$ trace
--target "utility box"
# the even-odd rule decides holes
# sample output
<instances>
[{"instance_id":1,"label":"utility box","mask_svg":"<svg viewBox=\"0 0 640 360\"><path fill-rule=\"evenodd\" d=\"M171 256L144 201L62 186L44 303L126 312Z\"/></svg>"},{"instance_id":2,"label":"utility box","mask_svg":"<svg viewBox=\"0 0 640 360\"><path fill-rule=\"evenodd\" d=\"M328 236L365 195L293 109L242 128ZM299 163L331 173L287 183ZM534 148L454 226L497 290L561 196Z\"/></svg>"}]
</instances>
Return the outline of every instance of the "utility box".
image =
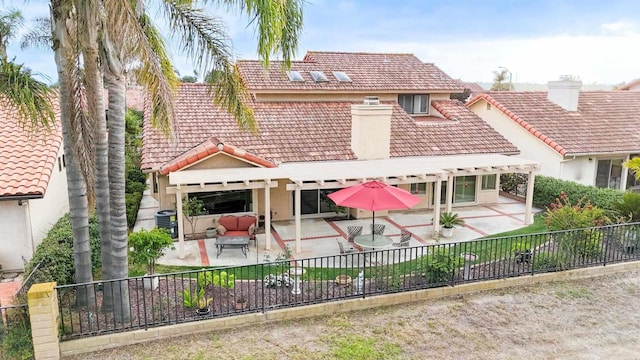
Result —
<instances>
[{"instance_id":1,"label":"utility box","mask_svg":"<svg viewBox=\"0 0 640 360\"><path fill-rule=\"evenodd\" d=\"M178 234L176 210L162 210L155 213L156 226L159 228L164 228L168 230L173 238L177 238Z\"/></svg>"}]
</instances>

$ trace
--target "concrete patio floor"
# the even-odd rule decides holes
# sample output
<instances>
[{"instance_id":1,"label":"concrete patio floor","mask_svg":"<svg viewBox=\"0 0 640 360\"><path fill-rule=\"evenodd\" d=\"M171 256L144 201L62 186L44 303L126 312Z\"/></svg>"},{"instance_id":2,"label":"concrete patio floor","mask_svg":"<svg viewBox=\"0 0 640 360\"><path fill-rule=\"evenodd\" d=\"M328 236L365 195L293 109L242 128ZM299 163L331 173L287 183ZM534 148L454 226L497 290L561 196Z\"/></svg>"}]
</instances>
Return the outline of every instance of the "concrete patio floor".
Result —
<instances>
[{"instance_id":1,"label":"concrete patio floor","mask_svg":"<svg viewBox=\"0 0 640 360\"><path fill-rule=\"evenodd\" d=\"M356 225L364 226L364 233L368 233L371 219L358 219L333 221L326 219L315 218L301 220L302 237L301 244L301 253L295 253L295 221L276 221L272 223L272 250L266 250L264 233L257 233L257 247L251 241L246 257L239 248L225 249L217 259L216 254L215 239L202 239L185 241L185 258L179 258L177 244L175 250L169 250L157 263L167 265L208 266L216 267L246 265L273 261L279 254L285 254L287 246L294 259L335 255L340 253L335 239L347 240L347 226ZM433 229L433 213L429 210L390 211L387 216L376 216L376 224L385 224L385 235L397 239L404 228L414 234L411 241L411 246L427 245L466 241L523 227L525 208L524 203L501 196L497 204L457 207L453 209L465 222L464 226L455 228L452 238L434 238ZM134 230L154 228L155 224L155 212L158 211L157 202L146 193L141 204L137 222ZM540 209L534 209L535 214Z\"/></svg>"}]
</instances>

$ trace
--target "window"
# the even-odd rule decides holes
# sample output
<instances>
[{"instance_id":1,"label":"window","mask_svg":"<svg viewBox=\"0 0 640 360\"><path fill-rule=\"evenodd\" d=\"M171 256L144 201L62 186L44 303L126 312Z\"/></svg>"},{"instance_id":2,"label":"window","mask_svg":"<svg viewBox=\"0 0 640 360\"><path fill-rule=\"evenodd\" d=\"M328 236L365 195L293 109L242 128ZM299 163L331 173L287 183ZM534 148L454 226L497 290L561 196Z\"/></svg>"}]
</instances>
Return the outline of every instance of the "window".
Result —
<instances>
[{"instance_id":1,"label":"window","mask_svg":"<svg viewBox=\"0 0 640 360\"><path fill-rule=\"evenodd\" d=\"M328 82L328 79L324 73L320 71L310 71L310 74L314 81L315 82Z\"/></svg>"},{"instance_id":2,"label":"window","mask_svg":"<svg viewBox=\"0 0 640 360\"><path fill-rule=\"evenodd\" d=\"M303 82L305 81L300 72L296 71L286 71L287 75L290 81L295 82Z\"/></svg>"},{"instance_id":3,"label":"window","mask_svg":"<svg viewBox=\"0 0 640 360\"><path fill-rule=\"evenodd\" d=\"M352 81L348 75L347 76L346 72L340 71L333 71L333 74L336 79L340 82L352 82Z\"/></svg>"},{"instance_id":4,"label":"window","mask_svg":"<svg viewBox=\"0 0 640 360\"><path fill-rule=\"evenodd\" d=\"M425 94L416 95L412 94L409 95L403 94L398 96L398 103L407 113L412 114L428 114L429 102L429 96Z\"/></svg>"},{"instance_id":5,"label":"window","mask_svg":"<svg viewBox=\"0 0 640 360\"><path fill-rule=\"evenodd\" d=\"M496 188L496 181L497 177L495 173L490 175L483 175L482 178L482 182L481 189L484 190L495 190Z\"/></svg>"},{"instance_id":6,"label":"window","mask_svg":"<svg viewBox=\"0 0 640 360\"><path fill-rule=\"evenodd\" d=\"M413 194L426 194L426 183L412 183L411 185L410 192Z\"/></svg>"},{"instance_id":7,"label":"window","mask_svg":"<svg viewBox=\"0 0 640 360\"><path fill-rule=\"evenodd\" d=\"M628 169L626 189L629 190L636 189L640 188L640 180L636 180L635 173L629 169ZM629 159L640 157L640 154L631 154Z\"/></svg>"},{"instance_id":8,"label":"window","mask_svg":"<svg viewBox=\"0 0 640 360\"><path fill-rule=\"evenodd\" d=\"M248 189L244 189L240 190L234 190L211 192L190 193L188 198L197 198L203 201L207 214L219 214L252 211L252 190Z\"/></svg>"},{"instance_id":9,"label":"window","mask_svg":"<svg viewBox=\"0 0 640 360\"><path fill-rule=\"evenodd\" d=\"M610 160L598 160L597 167L595 183L596 187L607 188L620 189L621 181L622 169L623 169L622 165L623 159L612 159Z\"/></svg>"}]
</instances>

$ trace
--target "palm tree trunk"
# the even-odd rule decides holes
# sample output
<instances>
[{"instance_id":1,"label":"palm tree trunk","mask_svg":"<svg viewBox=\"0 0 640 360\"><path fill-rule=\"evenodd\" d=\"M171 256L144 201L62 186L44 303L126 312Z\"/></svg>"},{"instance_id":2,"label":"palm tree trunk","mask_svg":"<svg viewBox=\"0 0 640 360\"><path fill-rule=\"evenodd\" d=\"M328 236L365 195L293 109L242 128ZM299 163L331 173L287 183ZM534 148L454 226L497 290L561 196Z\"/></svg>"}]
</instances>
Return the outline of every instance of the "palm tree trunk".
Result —
<instances>
[{"instance_id":1,"label":"palm tree trunk","mask_svg":"<svg viewBox=\"0 0 640 360\"><path fill-rule=\"evenodd\" d=\"M125 94L125 77L123 71L123 66L118 55L121 51L117 51L118 46L113 44L109 36L105 34L103 57L105 65L105 78L107 83L108 93L109 133L109 146L108 150L110 206L111 238L109 273L115 279L127 278L128 274L128 233L125 200ZM116 313L129 314L128 308L129 304L122 301L128 298L128 283L123 281L115 292L121 300L115 306ZM121 304L123 309L118 309Z\"/></svg>"},{"instance_id":2,"label":"palm tree trunk","mask_svg":"<svg viewBox=\"0 0 640 360\"><path fill-rule=\"evenodd\" d=\"M78 164L75 154L73 132L71 125L71 118L74 111L73 101L71 101L72 93L70 77L71 73L68 59L72 58L70 44L66 27L67 15L61 11L60 1L53 0L52 5L52 32L60 92L60 106L66 167L67 183L71 222L73 234L73 242L76 283L84 283L93 281L91 255L89 240L89 231L87 191L83 174ZM76 296L76 305L83 306L95 304L95 293L92 287L79 287Z\"/></svg>"}]
</instances>

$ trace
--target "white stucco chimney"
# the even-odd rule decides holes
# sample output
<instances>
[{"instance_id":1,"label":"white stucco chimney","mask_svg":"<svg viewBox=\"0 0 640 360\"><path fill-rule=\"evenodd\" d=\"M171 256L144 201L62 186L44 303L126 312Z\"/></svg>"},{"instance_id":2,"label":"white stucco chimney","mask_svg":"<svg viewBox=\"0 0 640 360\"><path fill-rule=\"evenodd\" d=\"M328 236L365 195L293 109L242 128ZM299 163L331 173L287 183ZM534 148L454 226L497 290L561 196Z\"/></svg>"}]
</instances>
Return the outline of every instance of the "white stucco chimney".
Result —
<instances>
[{"instance_id":1,"label":"white stucco chimney","mask_svg":"<svg viewBox=\"0 0 640 360\"><path fill-rule=\"evenodd\" d=\"M392 105L379 104L378 98L367 96L362 104L353 104L351 107L352 123L351 130L351 147L358 159L368 160L377 159L386 159L390 157L390 145L391 125Z\"/></svg>"},{"instance_id":2,"label":"white stucco chimney","mask_svg":"<svg viewBox=\"0 0 640 360\"><path fill-rule=\"evenodd\" d=\"M577 78L572 76L565 75L560 77L560 81L548 81L548 99L568 111L577 111L580 91L583 83Z\"/></svg>"}]
</instances>

